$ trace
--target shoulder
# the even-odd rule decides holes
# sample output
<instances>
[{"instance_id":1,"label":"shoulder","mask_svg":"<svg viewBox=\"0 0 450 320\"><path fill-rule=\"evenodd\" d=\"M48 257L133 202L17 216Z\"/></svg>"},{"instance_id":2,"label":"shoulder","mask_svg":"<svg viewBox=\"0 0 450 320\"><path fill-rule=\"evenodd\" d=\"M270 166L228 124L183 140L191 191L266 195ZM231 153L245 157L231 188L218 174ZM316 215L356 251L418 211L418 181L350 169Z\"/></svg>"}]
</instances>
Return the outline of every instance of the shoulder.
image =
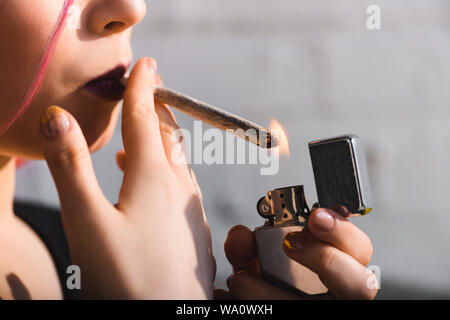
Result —
<instances>
[{"instance_id":1,"label":"shoulder","mask_svg":"<svg viewBox=\"0 0 450 320\"><path fill-rule=\"evenodd\" d=\"M67 290L65 284L67 276L67 269L72 263L65 233L63 227L60 212L58 208L49 206L44 204L21 201L16 200L14 203L14 211L17 217L18 217L31 227L36 234L41 238L51 255L56 268L61 285L63 287L65 299L76 299L77 295L71 291Z\"/></svg>"},{"instance_id":2,"label":"shoulder","mask_svg":"<svg viewBox=\"0 0 450 320\"><path fill-rule=\"evenodd\" d=\"M14 213L34 230L44 242L51 252L55 251L68 251L65 234L63 228L59 209L46 205L22 201L14 201Z\"/></svg>"},{"instance_id":3,"label":"shoulder","mask_svg":"<svg viewBox=\"0 0 450 320\"><path fill-rule=\"evenodd\" d=\"M50 206L36 203L21 201L14 201L14 211L17 217L18 217L31 227L36 234L40 237L47 247L54 258L67 260L69 256L69 251L64 230L62 224L61 216L58 209Z\"/></svg>"},{"instance_id":4,"label":"shoulder","mask_svg":"<svg viewBox=\"0 0 450 320\"><path fill-rule=\"evenodd\" d=\"M0 242L3 244L0 247L0 298L5 299L51 298L56 299L61 298L61 287L53 259L48 249L36 233L23 221L16 217L7 217L0 223Z\"/></svg>"}]
</instances>

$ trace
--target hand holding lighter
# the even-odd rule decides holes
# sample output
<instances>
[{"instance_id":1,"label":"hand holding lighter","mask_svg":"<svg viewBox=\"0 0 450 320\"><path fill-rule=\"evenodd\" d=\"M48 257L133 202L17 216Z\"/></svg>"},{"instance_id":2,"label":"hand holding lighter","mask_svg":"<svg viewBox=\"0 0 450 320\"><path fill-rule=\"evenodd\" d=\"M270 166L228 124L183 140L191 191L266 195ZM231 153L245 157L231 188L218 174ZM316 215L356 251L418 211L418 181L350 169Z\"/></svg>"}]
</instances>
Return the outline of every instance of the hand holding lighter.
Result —
<instances>
[{"instance_id":1,"label":"hand holding lighter","mask_svg":"<svg viewBox=\"0 0 450 320\"><path fill-rule=\"evenodd\" d=\"M264 225L255 229L255 234L261 271L263 279L291 292L311 294L319 294L326 293L327 289L320 280L317 274L286 256L282 247L283 239L289 232L302 231L306 226L308 218L311 212L307 204L302 185L280 188L267 192L266 196L261 198L257 204L257 211L266 221ZM350 212L362 215L369 213L372 209L368 177L364 152L359 137L352 135L309 142L309 149L314 175L318 200L314 207L330 208L336 205L343 205Z\"/></svg>"}]
</instances>

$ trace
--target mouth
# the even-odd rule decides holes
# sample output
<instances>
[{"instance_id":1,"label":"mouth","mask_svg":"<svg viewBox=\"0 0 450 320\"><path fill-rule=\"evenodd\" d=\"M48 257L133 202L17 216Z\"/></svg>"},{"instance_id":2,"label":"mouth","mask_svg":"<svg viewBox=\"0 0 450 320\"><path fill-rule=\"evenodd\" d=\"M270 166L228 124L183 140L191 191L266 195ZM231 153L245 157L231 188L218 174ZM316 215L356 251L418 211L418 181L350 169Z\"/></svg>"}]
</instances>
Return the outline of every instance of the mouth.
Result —
<instances>
[{"instance_id":1,"label":"mouth","mask_svg":"<svg viewBox=\"0 0 450 320\"><path fill-rule=\"evenodd\" d=\"M127 69L124 65L120 65L115 68L86 83L82 88L94 95L107 100L112 101L117 101L122 100L124 96L124 92L126 88L123 84L122 81Z\"/></svg>"}]
</instances>

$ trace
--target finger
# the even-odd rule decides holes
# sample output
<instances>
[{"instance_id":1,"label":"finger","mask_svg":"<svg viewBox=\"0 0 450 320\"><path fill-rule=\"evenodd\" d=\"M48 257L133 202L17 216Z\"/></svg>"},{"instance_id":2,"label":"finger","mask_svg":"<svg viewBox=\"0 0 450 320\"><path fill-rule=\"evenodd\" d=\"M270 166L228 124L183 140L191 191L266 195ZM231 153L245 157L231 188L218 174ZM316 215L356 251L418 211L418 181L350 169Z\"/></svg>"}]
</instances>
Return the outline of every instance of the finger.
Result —
<instances>
[{"instance_id":1,"label":"finger","mask_svg":"<svg viewBox=\"0 0 450 320\"><path fill-rule=\"evenodd\" d=\"M370 239L367 235L348 220L332 210L319 208L313 211L308 219L308 230L317 238L343 251L354 258L365 266L369 264L372 255L373 249Z\"/></svg>"},{"instance_id":2,"label":"finger","mask_svg":"<svg viewBox=\"0 0 450 320\"><path fill-rule=\"evenodd\" d=\"M159 86L164 86L163 80L161 75L158 72L155 76L155 84Z\"/></svg>"},{"instance_id":3,"label":"finger","mask_svg":"<svg viewBox=\"0 0 450 320\"><path fill-rule=\"evenodd\" d=\"M345 218L348 218L351 214L347 208L348 207L340 205L336 205L332 207L332 210L339 214L340 215Z\"/></svg>"},{"instance_id":4,"label":"finger","mask_svg":"<svg viewBox=\"0 0 450 320\"><path fill-rule=\"evenodd\" d=\"M176 172L185 179L188 178L189 182L193 181L195 189L199 186L195 182L193 177L186 157L184 145L183 136L179 126L173 113L167 105L156 100L155 103L156 107L156 111L160 120L161 136L167 160L174 170ZM156 85L163 86L164 84L160 74L155 74L155 81Z\"/></svg>"},{"instance_id":5,"label":"finger","mask_svg":"<svg viewBox=\"0 0 450 320\"><path fill-rule=\"evenodd\" d=\"M87 144L82 132L77 122L68 112L57 106L51 106L44 111L41 116L40 131L40 139L42 150L56 185L60 201L63 214L68 215L81 216L96 211L95 208L110 206L109 202L104 196L98 184L92 164Z\"/></svg>"},{"instance_id":6,"label":"finger","mask_svg":"<svg viewBox=\"0 0 450 320\"><path fill-rule=\"evenodd\" d=\"M220 288L216 288L215 286L213 293L213 299L216 300L228 300L235 299L233 295L229 292Z\"/></svg>"},{"instance_id":7,"label":"finger","mask_svg":"<svg viewBox=\"0 0 450 320\"><path fill-rule=\"evenodd\" d=\"M324 284L336 298L353 299L373 299L377 292L377 286L374 286L374 274L349 255L330 245L317 239L307 232L294 232L288 234L285 239L283 247L288 256L316 273Z\"/></svg>"},{"instance_id":8,"label":"finger","mask_svg":"<svg viewBox=\"0 0 450 320\"><path fill-rule=\"evenodd\" d=\"M156 113L160 122L160 126L161 136L167 159L170 160L171 158L171 151L176 145L173 137L174 131L180 129L177 123L174 115L167 106L159 102L155 101L155 107ZM125 166L126 154L124 150L120 150L116 155L116 161L119 168L124 171ZM163 85L162 79L159 74L155 74L155 85ZM184 167L184 172L185 176L188 173Z\"/></svg>"},{"instance_id":9,"label":"finger","mask_svg":"<svg viewBox=\"0 0 450 320\"><path fill-rule=\"evenodd\" d=\"M194 173L187 160L184 138L174 115L168 106L156 100L156 110L160 120L161 134L166 155L168 161L174 170L183 176L184 178L189 177L189 182L192 182L197 193L202 200L202 195ZM159 86L164 86L163 80L161 75L158 72L155 76L155 83Z\"/></svg>"},{"instance_id":10,"label":"finger","mask_svg":"<svg viewBox=\"0 0 450 320\"><path fill-rule=\"evenodd\" d=\"M156 107L156 111L160 119L161 134L167 160L171 165L173 169L185 178L190 178L188 182L193 182L194 187L201 198L201 193L195 176L187 160L185 144L184 141L184 137L173 113L167 105L155 100ZM164 86L163 80L161 75L158 72L155 76L155 83L159 86Z\"/></svg>"},{"instance_id":11,"label":"finger","mask_svg":"<svg viewBox=\"0 0 450 320\"><path fill-rule=\"evenodd\" d=\"M194 186L195 190L196 190L200 200L203 200L202 192L200 187L198 183L198 181L196 175L194 171L191 167L189 167L190 171L190 173Z\"/></svg>"},{"instance_id":12,"label":"finger","mask_svg":"<svg viewBox=\"0 0 450 320\"><path fill-rule=\"evenodd\" d=\"M122 150L116 153L116 162L119 168L123 173L125 170L126 154L124 150Z\"/></svg>"},{"instance_id":13,"label":"finger","mask_svg":"<svg viewBox=\"0 0 450 320\"><path fill-rule=\"evenodd\" d=\"M231 293L236 299L245 300L294 300L300 299L300 296L291 293L278 288L268 283L249 273L242 271L227 278L227 285Z\"/></svg>"},{"instance_id":14,"label":"finger","mask_svg":"<svg viewBox=\"0 0 450 320\"><path fill-rule=\"evenodd\" d=\"M253 274L258 276L260 275L259 264L257 257L257 250L256 243L253 232L243 225L236 225L229 232L226 240L224 246L225 253L227 258L233 267L233 271L245 270Z\"/></svg>"},{"instance_id":15,"label":"finger","mask_svg":"<svg viewBox=\"0 0 450 320\"><path fill-rule=\"evenodd\" d=\"M177 123L174 115L170 109L166 105L156 101L156 111L160 120L160 129L162 142L167 160L172 168L179 176L187 181L192 182L190 171L184 149L183 136Z\"/></svg>"},{"instance_id":16,"label":"finger","mask_svg":"<svg viewBox=\"0 0 450 320\"><path fill-rule=\"evenodd\" d=\"M159 119L156 113L153 94L155 83L156 63L155 59L143 58L137 62L130 75L125 93L122 117L122 135L126 158L124 177L119 197L119 207L127 207L132 203L136 204L139 199L145 199L149 196L146 192L149 182L156 181L154 177L159 177L167 173L166 169L170 169L165 156L159 125Z\"/></svg>"},{"instance_id":17,"label":"finger","mask_svg":"<svg viewBox=\"0 0 450 320\"><path fill-rule=\"evenodd\" d=\"M340 205L336 205L331 208L331 209L340 215L346 218L350 218L362 216L362 214L360 213L353 213L348 210L346 206Z\"/></svg>"},{"instance_id":18,"label":"finger","mask_svg":"<svg viewBox=\"0 0 450 320\"><path fill-rule=\"evenodd\" d=\"M137 62L130 75L125 93L122 117L122 133L124 148L127 155L127 174L134 175L144 174L148 171L166 163L164 153L159 127L159 119L156 113L153 94L155 83L156 61L151 58L142 58Z\"/></svg>"}]
</instances>

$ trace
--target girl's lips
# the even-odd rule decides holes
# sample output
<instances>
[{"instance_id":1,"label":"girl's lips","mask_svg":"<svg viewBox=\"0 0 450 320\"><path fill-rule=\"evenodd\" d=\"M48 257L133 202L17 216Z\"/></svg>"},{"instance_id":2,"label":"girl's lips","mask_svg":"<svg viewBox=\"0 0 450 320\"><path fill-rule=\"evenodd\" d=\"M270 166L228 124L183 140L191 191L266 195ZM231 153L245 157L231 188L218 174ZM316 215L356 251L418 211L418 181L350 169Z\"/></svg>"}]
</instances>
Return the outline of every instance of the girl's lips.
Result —
<instances>
[{"instance_id":1,"label":"girl's lips","mask_svg":"<svg viewBox=\"0 0 450 320\"><path fill-rule=\"evenodd\" d=\"M90 81L83 86L85 90L99 97L112 101L118 101L123 99L124 93L126 87L122 84L121 80L124 76L127 70L126 67L121 65L110 71Z\"/></svg>"}]
</instances>

